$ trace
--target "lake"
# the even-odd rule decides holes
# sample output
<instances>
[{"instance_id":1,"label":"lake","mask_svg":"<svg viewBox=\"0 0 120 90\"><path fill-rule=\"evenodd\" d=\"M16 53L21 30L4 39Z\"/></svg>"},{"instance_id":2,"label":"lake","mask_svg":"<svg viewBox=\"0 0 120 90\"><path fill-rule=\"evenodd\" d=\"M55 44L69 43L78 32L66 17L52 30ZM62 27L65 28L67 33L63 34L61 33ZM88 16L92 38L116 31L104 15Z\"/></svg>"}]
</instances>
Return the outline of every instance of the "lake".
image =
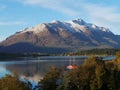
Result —
<instances>
[{"instance_id":1,"label":"lake","mask_svg":"<svg viewBox=\"0 0 120 90\"><path fill-rule=\"evenodd\" d=\"M24 78L32 82L33 83L35 83L42 79L45 74L50 68L52 66L54 66L59 68L63 68L67 69L66 68L69 64L74 63L78 65L81 65L87 57L88 56L47 56L45 57L35 57L37 58L33 57L35 58L32 57L20 58L17 60L5 61L1 61L0 64L0 77L6 76L4 75L7 74L13 74L11 73L15 72L21 77L19 78L23 78L24 80ZM105 57L102 59L107 60L115 58L114 56L107 56L109 57Z\"/></svg>"}]
</instances>

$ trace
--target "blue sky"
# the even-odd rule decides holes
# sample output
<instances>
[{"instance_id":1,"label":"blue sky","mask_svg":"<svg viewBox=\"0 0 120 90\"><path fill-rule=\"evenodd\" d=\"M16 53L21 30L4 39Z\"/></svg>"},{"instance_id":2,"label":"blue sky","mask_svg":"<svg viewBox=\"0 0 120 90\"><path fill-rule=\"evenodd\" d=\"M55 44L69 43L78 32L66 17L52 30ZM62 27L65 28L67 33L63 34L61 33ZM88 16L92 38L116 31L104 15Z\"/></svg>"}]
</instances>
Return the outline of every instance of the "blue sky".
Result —
<instances>
[{"instance_id":1,"label":"blue sky","mask_svg":"<svg viewBox=\"0 0 120 90\"><path fill-rule=\"evenodd\" d=\"M46 22L50 22L53 20L58 20L65 21L74 19L79 18L81 18L87 22L92 23L93 23L99 26L103 26L109 28L112 32L116 34L120 34L120 0L0 0L0 41L4 40L7 37L15 33L16 32L23 30L25 28L34 26L38 24Z\"/></svg>"}]
</instances>

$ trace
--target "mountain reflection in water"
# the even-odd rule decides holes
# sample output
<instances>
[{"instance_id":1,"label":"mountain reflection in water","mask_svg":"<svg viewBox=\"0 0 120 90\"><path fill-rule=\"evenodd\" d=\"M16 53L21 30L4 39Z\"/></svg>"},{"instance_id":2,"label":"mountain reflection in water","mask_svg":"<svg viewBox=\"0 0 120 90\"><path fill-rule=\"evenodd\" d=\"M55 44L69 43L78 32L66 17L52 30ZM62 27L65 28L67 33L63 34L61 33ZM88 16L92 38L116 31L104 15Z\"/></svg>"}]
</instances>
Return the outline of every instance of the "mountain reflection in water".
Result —
<instances>
[{"instance_id":1,"label":"mountain reflection in water","mask_svg":"<svg viewBox=\"0 0 120 90\"><path fill-rule=\"evenodd\" d=\"M54 57L50 56L49 57L45 57L29 58L21 58L21 60L10 61L0 62L0 77L6 76L4 75L7 74L13 74L11 73L15 72L21 77L19 78L24 78L32 82L37 82L42 79L45 74L50 68L52 66L59 67L57 68L62 68L66 69L66 68L73 60L75 64L80 65L84 62L85 58L86 58L88 57L80 56L52 56Z\"/></svg>"},{"instance_id":2,"label":"mountain reflection in water","mask_svg":"<svg viewBox=\"0 0 120 90\"><path fill-rule=\"evenodd\" d=\"M28 58L30 59L26 58L26 59L24 58L20 61L12 61L0 62L0 77L3 77L4 75L10 73L8 74L15 72L22 78L24 78L34 82L37 82L42 79L45 74L50 68L52 66L54 66L60 68L66 68L67 64L68 66L71 59L72 61L73 57L42 57L40 58ZM75 63L78 65L82 64L84 60L85 57L74 57Z\"/></svg>"}]
</instances>

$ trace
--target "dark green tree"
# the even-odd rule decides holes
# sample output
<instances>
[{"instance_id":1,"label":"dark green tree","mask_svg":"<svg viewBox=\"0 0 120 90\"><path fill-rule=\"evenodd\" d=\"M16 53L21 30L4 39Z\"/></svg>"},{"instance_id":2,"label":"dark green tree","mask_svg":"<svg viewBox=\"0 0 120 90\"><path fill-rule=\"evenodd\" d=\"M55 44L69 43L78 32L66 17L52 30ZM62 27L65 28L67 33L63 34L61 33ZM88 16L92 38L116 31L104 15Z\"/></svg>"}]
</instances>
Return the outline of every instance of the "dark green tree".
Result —
<instances>
[{"instance_id":1,"label":"dark green tree","mask_svg":"<svg viewBox=\"0 0 120 90\"><path fill-rule=\"evenodd\" d=\"M40 82L39 85L40 83L40 89L43 90L56 90L57 87L59 83L60 73L59 69L58 69L55 67L51 67L50 71L48 72Z\"/></svg>"}]
</instances>

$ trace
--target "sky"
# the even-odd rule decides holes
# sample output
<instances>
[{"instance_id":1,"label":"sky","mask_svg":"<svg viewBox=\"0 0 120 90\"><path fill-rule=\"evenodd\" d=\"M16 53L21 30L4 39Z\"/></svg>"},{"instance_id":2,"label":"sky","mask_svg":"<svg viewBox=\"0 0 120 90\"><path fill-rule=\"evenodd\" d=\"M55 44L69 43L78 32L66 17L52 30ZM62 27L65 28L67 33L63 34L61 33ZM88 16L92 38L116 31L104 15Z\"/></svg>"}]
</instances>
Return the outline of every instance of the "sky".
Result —
<instances>
[{"instance_id":1,"label":"sky","mask_svg":"<svg viewBox=\"0 0 120 90\"><path fill-rule=\"evenodd\" d=\"M50 22L54 20L66 21L75 19L80 18L89 23L91 23L108 28L114 33L120 35L120 0L0 0L0 41L4 40L11 35L24 29L25 28L31 27L41 23L45 23Z\"/></svg>"}]
</instances>

